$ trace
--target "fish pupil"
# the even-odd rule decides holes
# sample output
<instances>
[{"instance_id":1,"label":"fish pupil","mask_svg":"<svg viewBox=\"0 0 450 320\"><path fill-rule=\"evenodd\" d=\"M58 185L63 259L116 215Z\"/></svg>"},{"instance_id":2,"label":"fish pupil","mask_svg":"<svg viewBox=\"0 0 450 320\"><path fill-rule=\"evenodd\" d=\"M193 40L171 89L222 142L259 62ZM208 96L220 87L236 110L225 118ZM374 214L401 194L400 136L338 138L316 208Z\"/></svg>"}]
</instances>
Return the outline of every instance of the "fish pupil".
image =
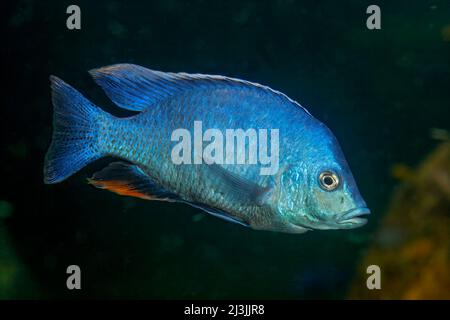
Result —
<instances>
[{"instance_id":1,"label":"fish pupil","mask_svg":"<svg viewBox=\"0 0 450 320\"><path fill-rule=\"evenodd\" d=\"M332 177L328 176L323 178L325 179L323 180L324 184L328 186L332 186L334 183L334 181Z\"/></svg>"}]
</instances>

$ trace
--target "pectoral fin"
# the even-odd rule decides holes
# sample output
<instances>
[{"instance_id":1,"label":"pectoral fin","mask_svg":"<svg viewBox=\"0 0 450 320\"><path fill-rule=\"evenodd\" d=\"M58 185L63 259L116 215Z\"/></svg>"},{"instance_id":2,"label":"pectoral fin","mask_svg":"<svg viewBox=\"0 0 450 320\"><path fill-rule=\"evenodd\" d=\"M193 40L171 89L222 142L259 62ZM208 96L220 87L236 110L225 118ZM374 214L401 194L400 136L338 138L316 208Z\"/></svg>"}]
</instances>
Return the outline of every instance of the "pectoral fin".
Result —
<instances>
[{"instance_id":1,"label":"pectoral fin","mask_svg":"<svg viewBox=\"0 0 450 320\"><path fill-rule=\"evenodd\" d=\"M264 187L257 184L232 172L225 169L219 165L215 164L208 165L212 177L223 191L228 193L233 197L253 202L260 206L266 203L270 197L273 191L273 186L271 185Z\"/></svg>"},{"instance_id":2,"label":"pectoral fin","mask_svg":"<svg viewBox=\"0 0 450 320\"><path fill-rule=\"evenodd\" d=\"M120 195L135 197L147 200L154 200L185 203L202 210L214 216L248 227L248 223L220 209L212 207L208 205L200 203L185 201L175 194L168 191L163 188L154 181L139 167L135 165L122 162L113 162L100 171L95 173L87 182L98 188L105 189ZM261 187L228 171L217 165L210 165L211 172L225 192L229 192L233 196L237 198L254 201L257 204L262 205L271 192L271 188L267 187Z\"/></svg>"}]
</instances>

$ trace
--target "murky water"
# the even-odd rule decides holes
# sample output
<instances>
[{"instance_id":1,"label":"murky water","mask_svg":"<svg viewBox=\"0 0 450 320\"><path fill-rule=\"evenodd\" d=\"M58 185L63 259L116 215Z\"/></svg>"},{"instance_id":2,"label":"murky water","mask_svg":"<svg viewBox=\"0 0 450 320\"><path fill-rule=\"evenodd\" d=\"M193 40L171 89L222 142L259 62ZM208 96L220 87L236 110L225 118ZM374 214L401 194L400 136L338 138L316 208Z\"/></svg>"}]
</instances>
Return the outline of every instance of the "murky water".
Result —
<instances>
[{"instance_id":1,"label":"murky water","mask_svg":"<svg viewBox=\"0 0 450 320\"><path fill-rule=\"evenodd\" d=\"M7 5L2 23L6 31L2 47L3 68L1 173L3 186L0 196L0 298L20 297L229 298L345 298L366 253L375 241L374 236L395 189L401 183L391 175L392 167L400 163L414 168L439 143L429 135L432 128L450 130L450 5L448 1L377 1L381 11L381 30L367 30L366 2L339 4L335 1L308 2L284 0L276 1L226 1L213 3L209 1L78 1L81 11L81 30L67 30L66 2L21 0ZM42 182L43 159L51 137L52 111L48 78L51 73L67 81L109 112L118 115L124 114L106 98L87 73L89 69L119 62L136 63L156 70L227 75L264 84L283 92L309 109L314 116L327 124L338 138L362 193L373 213L368 224L360 229L335 231L317 231L296 235L252 231L205 214L186 205L145 201L117 196L88 186L84 179L111 161L103 158L63 183L49 186ZM82 291L66 290L66 267L73 264L80 266L82 273ZM409 265L400 265L406 272Z\"/></svg>"}]
</instances>

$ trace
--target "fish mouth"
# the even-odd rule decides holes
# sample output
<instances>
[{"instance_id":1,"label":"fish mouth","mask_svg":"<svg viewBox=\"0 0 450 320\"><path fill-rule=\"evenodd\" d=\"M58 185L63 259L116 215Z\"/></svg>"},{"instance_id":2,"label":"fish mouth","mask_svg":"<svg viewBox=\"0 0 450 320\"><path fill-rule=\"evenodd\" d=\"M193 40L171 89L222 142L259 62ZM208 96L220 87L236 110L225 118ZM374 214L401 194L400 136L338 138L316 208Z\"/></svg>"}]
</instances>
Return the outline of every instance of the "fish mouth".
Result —
<instances>
[{"instance_id":1,"label":"fish mouth","mask_svg":"<svg viewBox=\"0 0 450 320\"><path fill-rule=\"evenodd\" d=\"M367 219L363 218L360 217L363 216L368 215L372 212L366 207L361 207L353 209L347 211L343 213L339 220L337 221L339 225L343 226L345 228L354 228L362 226L366 224L367 223Z\"/></svg>"}]
</instances>

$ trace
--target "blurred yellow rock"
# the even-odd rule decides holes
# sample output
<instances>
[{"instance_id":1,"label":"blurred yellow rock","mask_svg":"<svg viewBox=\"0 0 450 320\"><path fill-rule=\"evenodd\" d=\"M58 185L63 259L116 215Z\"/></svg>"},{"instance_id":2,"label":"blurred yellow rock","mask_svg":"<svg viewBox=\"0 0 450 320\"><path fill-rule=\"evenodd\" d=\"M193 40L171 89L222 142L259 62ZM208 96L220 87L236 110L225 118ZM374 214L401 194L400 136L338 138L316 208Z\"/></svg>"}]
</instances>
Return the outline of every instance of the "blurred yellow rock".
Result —
<instances>
[{"instance_id":1,"label":"blurred yellow rock","mask_svg":"<svg viewBox=\"0 0 450 320\"><path fill-rule=\"evenodd\" d=\"M349 290L348 298L353 299L450 299L450 142L444 142L439 145L422 163L417 169L410 172L402 166L393 169L393 174L403 181L393 194L389 208L381 223L372 246L359 264L357 274ZM380 266L381 270L381 290L369 290L366 286L366 267L373 264ZM414 179L409 178L414 175Z\"/></svg>"},{"instance_id":2,"label":"blurred yellow rock","mask_svg":"<svg viewBox=\"0 0 450 320\"><path fill-rule=\"evenodd\" d=\"M450 24L446 25L441 29L441 34L443 41L448 42L450 41Z\"/></svg>"}]
</instances>

